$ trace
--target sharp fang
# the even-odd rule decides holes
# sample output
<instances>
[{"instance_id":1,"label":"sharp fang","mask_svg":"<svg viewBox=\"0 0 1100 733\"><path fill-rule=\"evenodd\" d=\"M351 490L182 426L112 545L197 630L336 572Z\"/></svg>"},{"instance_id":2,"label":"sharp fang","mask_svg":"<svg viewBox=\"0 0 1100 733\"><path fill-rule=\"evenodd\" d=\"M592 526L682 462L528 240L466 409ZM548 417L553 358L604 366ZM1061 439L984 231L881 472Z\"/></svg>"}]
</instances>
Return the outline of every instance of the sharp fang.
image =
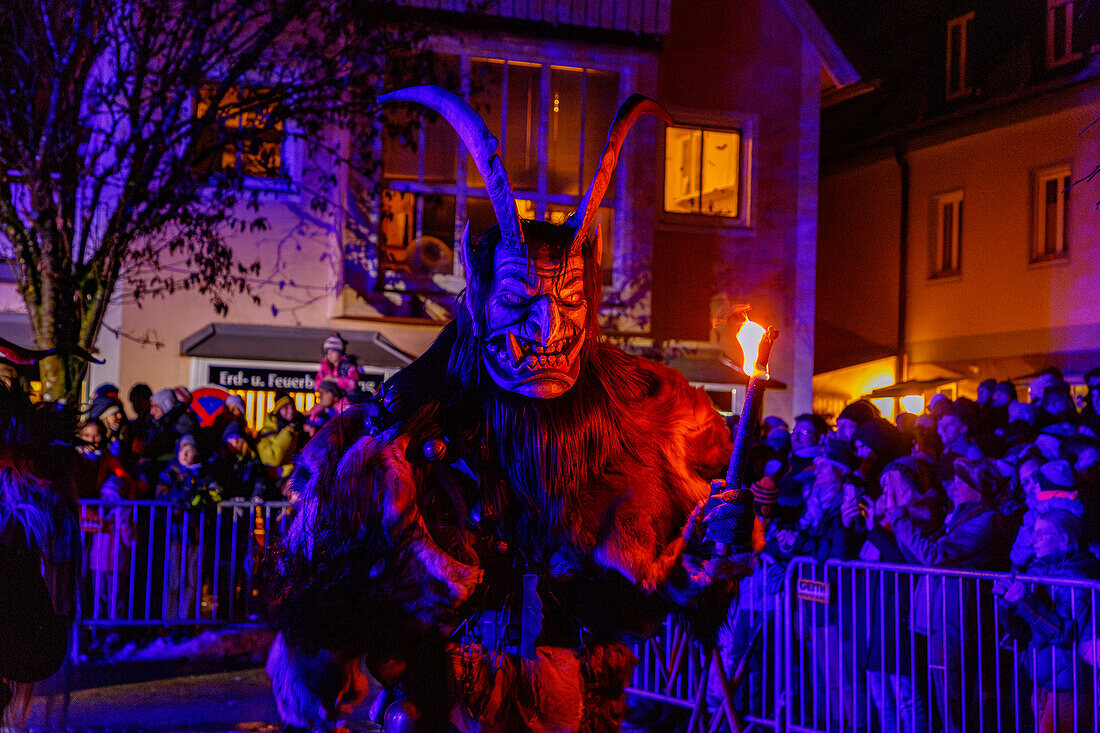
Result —
<instances>
[{"instance_id":1,"label":"sharp fang","mask_svg":"<svg viewBox=\"0 0 1100 733\"><path fill-rule=\"evenodd\" d=\"M506 334L506 343L508 351L512 359L513 365L517 366L522 363L524 356L523 352L514 334L509 330Z\"/></svg>"}]
</instances>

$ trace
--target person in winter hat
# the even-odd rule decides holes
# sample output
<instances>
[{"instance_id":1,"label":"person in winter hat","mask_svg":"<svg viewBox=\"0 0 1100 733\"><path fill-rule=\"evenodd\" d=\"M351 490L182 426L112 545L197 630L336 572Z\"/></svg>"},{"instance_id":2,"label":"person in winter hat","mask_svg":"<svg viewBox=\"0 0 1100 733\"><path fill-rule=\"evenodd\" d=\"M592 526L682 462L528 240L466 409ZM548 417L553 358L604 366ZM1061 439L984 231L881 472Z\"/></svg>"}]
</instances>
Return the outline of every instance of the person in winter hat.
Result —
<instances>
[{"instance_id":1,"label":"person in winter hat","mask_svg":"<svg viewBox=\"0 0 1100 733\"><path fill-rule=\"evenodd\" d=\"M169 554L168 603L165 615L169 618L194 618L198 568L200 513L217 503L221 498L207 467L200 459L195 436L187 434L176 440L176 456L159 477L155 495L173 503ZM182 562L187 566L180 570Z\"/></svg>"},{"instance_id":2,"label":"person in winter hat","mask_svg":"<svg viewBox=\"0 0 1100 733\"><path fill-rule=\"evenodd\" d=\"M836 422L836 432L832 438L851 445L856 427L877 417L881 417L881 413L875 405L867 400L861 399L847 405L838 416Z\"/></svg>"},{"instance_id":3,"label":"person in winter hat","mask_svg":"<svg viewBox=\"0 0 1100 733\"><path fill-rule=\"evenodd\" d=\"M349 394L356 391L358 387L359 373L354 357L346 354L346 342L338 332L334 332L323 342L323 355L319 363L314 388L318 389L322 383L331 381L345 393Z\"/></svg>"},{"instance_id":4,"label":"person in winter hat","mask_svg":"<svg viewBox=\"0 0 1100 733\"><path fill-rule=\"evenodd\" d=\"M325 381L317 384L317 399L307 418L305 425L305 433L311 437L326 423L345 409L347 405L343 392L333 381Z\"/></svg>"},{"instance_id":5,"label":"person in winter hat","mask_svg":"<svg viewBox=\"0 0 1100 733\"><path fill-rule=\"evenodd\" d=\"M992 589L998 598L999 618L1011 637L1027 644L1027 652L1020 657L1036 687L1033 697L1037 730L1064 731L1094 730L1095 707L1092 697L1093 669L1080 658L1077 647L1088 638L1092 610L1088 593L1065 585L1054 584L1032 588L1014 577L996 581ZM1034 560L1026 568L1027 574L1053 578L1094 579L1100 576L1096 560L1085 548L1080 515L1058 508L1048 508L1038 514L1032 536Z\"/></svg>"},{"instance_id":6,"label":"person in winter hat","mask_svg":"<svg viewBox=\"0 0 1100 733\"><path fill-rule=\"evenodd\" d=\"M273 484L269 470L263 464L255 450L251 447L249 438L237 422L229 422L221 434L221 444L217 452L210 462L211 474L219 487L224 498L263 499L275 499L280 497L272 492Z\"/></svg>"},{"instance_id":7,"label":"person in winter hat","mask_svg":"<svg viewBox=\"0 0 1100 733\"><path fill-rule=\"evenodd\" d=\"M123 405L117 397L109 396L95 398L89 413L89 418L98 420L104 426L104 433L102 446L105 451L120 459L128 469L132 469L134 462L134 455L130 425L125 416Z\"/></svg>"},{"instance_id":8,"label":"person in winter hat","mask_svg":"<svg viewBox=\"0 0 1100 733\"><path fill-rule=\"evenodd\" d=\"M294 402L287 393L278 393L273 408L266 416L257 441L257 451L264 464L277 470L280 478L288 477L293 467L293 459L301 446L305 417L298 411Z\"/></svg>"},{"instance_id":9,"label":"person in winter hat","mask_svg":"<svg viewBox=\"0 0 1100 733\"><path fill-rule=\"evenodd\" d=\"M1084 504L1079 500L1078 481L1072 466L1066 460L1044 461L1039 457L1030 455L1020 464L1019 471L1020 484L1024 492L1027 509L1012 547L1010 558L1014 568L1021 571L1034 560L1033 539L1036 520L1043 512L1055 509L1083 517L1085 512Z\"/></svg>"},{"instance_id":10,"label":"person in winter hat","mask_svg":"<svg viewBox=\"0 0 1100 733\"><path fill-rule=\"evenodd\" d=\"M196 436L200 429L197 417L183 404L179 402L174 391L170 389L162 389L154 394L151 400L150 415L152 419L145 442L145 451L138 472L150 485L154 485L162 470L173 460L177 452L177 441L184 435Z\"/></svg>"},{"instance_id":11,"label":"person in winter hat","mask_svg":"<svg viewBox=\"0 0 1100 733\"><path fill-rule=\"evenodd\" d=\"M861 462L856 474L863 482L865 487L877 496L879 476L885 465L902 456L903 443L901 434L895 426L884 418L875 418L857 426L853 437L856 455Z\"/></svg>"}]
</instances>

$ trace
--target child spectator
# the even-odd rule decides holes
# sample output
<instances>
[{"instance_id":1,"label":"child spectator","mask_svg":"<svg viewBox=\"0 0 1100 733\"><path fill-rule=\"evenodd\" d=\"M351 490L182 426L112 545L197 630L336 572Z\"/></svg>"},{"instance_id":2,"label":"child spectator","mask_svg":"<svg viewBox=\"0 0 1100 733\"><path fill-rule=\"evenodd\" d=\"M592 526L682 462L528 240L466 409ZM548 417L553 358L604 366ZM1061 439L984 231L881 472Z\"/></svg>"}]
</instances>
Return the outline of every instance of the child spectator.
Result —
<instances>
[{"instance_id":1,"label":"child spectator","mask_svg":"<svg viewBox=\"0 0 1100 733\"><path fill-rule=\"evenodd\" d=\"M238 424L230 422L222 433L222 444L218 452L211 461L211 473L224 498L264 499L275 498L271 494L271 479L269 470L261 461Z\"/></svg>"},{"instance_id":2,"label":"child spectator","mask_svg":"<svg viewBox=\"0 0 1100 733\"><path fill-rule=\"evenodd\" d=\"M191 435L184 435L177 440L175 457L170 464L160 475L156 489L156 496L174 503L170 525L170 540L167 573L168 604L165 610L166 618L192 618L198 579L198 553L200 545L200 512L207 507L217 503L221 497L199 457L195 438Z\"/></svg>"},{"instance_id":3,"label":"child spectator","mask_svg":"<svg viewBox=\"0 0 1100 733\"><path fill-rule=\"evenodd\" d=\"M359 374L354 358L346 354L346 342L338 332L334 332L323 342L323 356L319 363L319 368L315 380L315 388L319 389L321 384L327 381L334 382L346 395L357 391Z\"/></svg>"},{"instance_id":4,"label":"child spectator","mask_svg":"<svg viewBox=\"0 0 1100 733\"><path fill-rule=\"evenodd\" d=\"M346 404L343 392L332 380L321 382L317 385L317 400L309 414L304 427L306 433L310 438L328 421L339 414Z\"/></svg>"}]
</instances>

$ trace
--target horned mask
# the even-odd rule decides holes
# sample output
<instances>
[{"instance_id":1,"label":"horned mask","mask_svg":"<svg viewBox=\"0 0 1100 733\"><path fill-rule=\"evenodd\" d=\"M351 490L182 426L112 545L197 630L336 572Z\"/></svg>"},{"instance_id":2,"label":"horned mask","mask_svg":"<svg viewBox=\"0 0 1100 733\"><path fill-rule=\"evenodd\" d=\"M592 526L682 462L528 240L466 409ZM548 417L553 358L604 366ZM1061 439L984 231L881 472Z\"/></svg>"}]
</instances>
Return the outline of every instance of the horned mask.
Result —
<instances>
[{"instance_id":1,"label":"horned mask","mask_svg":"<svg viewBox=\"0 0 1100 733\"><path fill-rule=\"evenodd\" d=\"M671 124L670 116L654 101L635 93L620 106L592 181L577 209L564 224L521 220L497 141L479 115L461 98L437 86L418 86L394 91L379 98L379 102L415 102L435 110L455 128L482 176L498 225L476 241L493 245L482 262L491 263L492 278L486 292L472 298L475 281L475 267L468 222L459 246L467 280L464 302L481 345L481 360L487 372L501 389L524 396L543 399L558 397L571 389L580 375L584 342L595 335L589 310L597 307L598 288L585 288L588 277L597 278L602 255L599 231L588 247L590 229L611 179L624 137L637 118L651 112Z\"/></svg>"}]
</instances>

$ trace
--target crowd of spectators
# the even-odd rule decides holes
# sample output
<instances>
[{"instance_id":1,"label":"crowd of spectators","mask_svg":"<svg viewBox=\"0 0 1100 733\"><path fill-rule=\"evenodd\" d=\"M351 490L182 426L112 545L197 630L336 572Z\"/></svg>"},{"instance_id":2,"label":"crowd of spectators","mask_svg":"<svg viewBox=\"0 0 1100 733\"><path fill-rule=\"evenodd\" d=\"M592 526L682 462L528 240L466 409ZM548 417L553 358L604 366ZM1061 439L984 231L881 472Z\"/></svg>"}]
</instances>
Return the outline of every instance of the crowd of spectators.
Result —
<instances>
[{"instance_id":1,"label":"crowd of spectators","mask_svg":"<svg viewBox=\"0 0 1100 733\"><path fill-rule=\"evenodd\" d=\"M248 425L245 402L239 395L229 394L206 426L195 412L192 393L184 386L154 390L141 382L130 388L125 405L115 384L98 385L77 429L76 443L82 458L77 473L78 498L100 500L82 507L82 525L87 535L85 565L89 592L83 603L98 617L126 617L133 600L143 614L145 606L165 619L191 619L197 616L196 593L209 589L213 556L201 558L200 551L212 555L218 530L211 509L220 502L248 504L287 499L287 482L296 453L318 429L348 406L348 395L357 389L358 372L353 359L346 355L344 340L336 333L325 340L315 383L317 401L307 415L301 412L290 395L278 392L258 431ZM136 583L137 599L132 599L129 581L132 567L153 558L152 584ZM170 505L170 517L120 504L120 500L160 500ZM110 646L117 642L117 633L96 642ZM200 571L200 559L211 569ZM237 521L248 511L236 510ZM251 551L244 545L237 556Z\"/></svg>"},{"instance_id":2,"label":"crowd of spectators","mask_svg":"<svg viewBox=\"0 0 1100 733\"><path fill-rule=\"evenodd\" d=\"M1040 731L1092 730L1092 669L1074 651L1092 632L1089 593L1030 585L1015 578L1019 574L1064 578L1097 578L1100 537L1100 368L1084 375L1088 391L1077 405L1060 370L1048 367L1028 385L1030 401L1017 400L1017 387L1009 382L982 381L975 400L935 395L922 415L903 413L892 423L867 399L846 405L831 430L820 414L799 415L792 428L776 417L765 418L750 463L752 489L765 540L761 570L771 594L776 592L793 557L890 562L921 566L1006 571L1004 578L988 584L947 583L935 575L922 576L915 588L895 575L870 573L854 587L841 588L851 612L870 619L861 638L838 627L835 602L811 615L810 626L822 638L802 640L816 646L817 690L803 693L834 701L827 720L817 719L819 726L847 720L846 730L976 730L977 696L987 694L987 682L963 667L977 648L976 634L1004 634L1001 644L1018 643L1023 677L1035 683L1028 713ZM855 686L870 692L871 714L852 708ZM859 663L836 665L836 653ZM921 684L930 665L932 690ZM923 671L914 679L908 674L912 666Z\"/></svg>"}]
</instances>

